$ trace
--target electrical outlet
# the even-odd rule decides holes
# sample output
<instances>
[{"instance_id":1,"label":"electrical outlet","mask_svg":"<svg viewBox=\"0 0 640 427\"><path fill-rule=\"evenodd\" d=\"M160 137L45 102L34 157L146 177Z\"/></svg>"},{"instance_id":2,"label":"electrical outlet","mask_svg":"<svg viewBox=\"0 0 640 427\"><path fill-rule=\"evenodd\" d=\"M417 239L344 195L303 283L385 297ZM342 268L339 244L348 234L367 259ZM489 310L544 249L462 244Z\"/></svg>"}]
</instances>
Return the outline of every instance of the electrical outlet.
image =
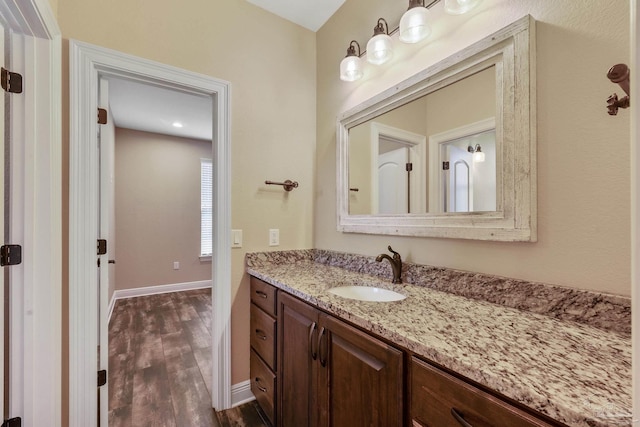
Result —
<instances>
[{"instance_id":1,"label":"electrical outlet","mask_svg":"<svg viewBox=\"0 0 640 427\"><path fill-rule=\"evenodd\" d=\"M174 261L173 264L173 268L174 270L178 270L180 269L180 265L179 261Z\"/></svg>"},{"instance_id":2,"label":"electrical outlet","mask_svg":"<svg viewBox=\"0 0 640 427\"><path fill-rule=\"evenodd\" d=\"M231 247L234 248L241 248L242 246L242 241L243 237L242 230L240 229L233 229L232 232L232 243Z\"/></svg>"},{"instance_id":3,"label":"electrical outlet","mask_svg":"<svg viewBox=\"0 0 640 427\"><path fill-rule=\"evenodd\" d=\"M279 229L269 229L269 246L278 246L279 244Z\"/></svg>"}]
</instances>

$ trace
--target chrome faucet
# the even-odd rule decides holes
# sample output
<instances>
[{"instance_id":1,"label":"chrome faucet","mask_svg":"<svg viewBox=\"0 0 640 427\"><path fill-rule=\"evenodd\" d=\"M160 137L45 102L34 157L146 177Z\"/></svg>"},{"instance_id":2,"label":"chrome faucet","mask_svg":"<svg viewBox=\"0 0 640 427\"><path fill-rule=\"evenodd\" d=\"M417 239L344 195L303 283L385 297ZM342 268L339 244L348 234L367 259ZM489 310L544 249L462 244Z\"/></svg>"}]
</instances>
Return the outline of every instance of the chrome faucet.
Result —
<instances>
[{"instance_id":1,"label":"chrome faucet","mask_svg":"<svg viewBox=\"0 0 640 427\"><path fill-rule=\"evenodd\" d=\"M380 262L384 259L386 259L390 262L392 269L393 274L393 278L392 283L397 284L402 283L401 275L402 273L402 260L400 254L396 252L392 249L389 244L388 249L393 254L393 258L386 254L381 254L376 257L376 262Z\"/></svg>"}]
</instances>

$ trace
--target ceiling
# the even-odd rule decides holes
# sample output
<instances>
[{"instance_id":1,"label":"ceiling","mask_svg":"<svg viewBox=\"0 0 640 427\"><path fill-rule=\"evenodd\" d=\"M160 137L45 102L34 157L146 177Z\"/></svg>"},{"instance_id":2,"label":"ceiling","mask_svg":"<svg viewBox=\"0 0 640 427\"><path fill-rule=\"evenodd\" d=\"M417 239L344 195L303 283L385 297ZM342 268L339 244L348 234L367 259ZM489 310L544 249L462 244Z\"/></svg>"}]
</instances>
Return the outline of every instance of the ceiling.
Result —
<instances>
[{"instance_id":1,"label":"ceiling","mask_svg":"<svg viewBox=\"0 0 640 427\"><path fill-rule=\"evenodd\" d=\"M272 13L315 32L320 29L329 18L338 10L345 0L246 0L253 4Z\"/></svg>"},{"instance_id":2,"label":"ceiling","mask_svg":"<svg viewBox=\"0 0 640 427\"><path fill-rule=\"evenodd\" d=\"M124 128L188 138L207 140L212 140L212 100L208 97L115 77L109 77L109 101L115 125ZM335 13L345 0L246 0L250 3L315 32ZM181 128L172 126L175 121L183 124Z\"/></svg>"},{"instance_id":3,"label":"ceiling","mask_svg":"<svg viewBox=\"0 0 640 427\"><path fill-rule=\"evenodd\" d=\"M109 77L109 102L115 125L118 127L181 137L205 140L212 140L212 99L206 96L189 93L115 77ZM174 126L174 122L182 123L183 127L179 128Z\"/></svg>"}]
</instances>

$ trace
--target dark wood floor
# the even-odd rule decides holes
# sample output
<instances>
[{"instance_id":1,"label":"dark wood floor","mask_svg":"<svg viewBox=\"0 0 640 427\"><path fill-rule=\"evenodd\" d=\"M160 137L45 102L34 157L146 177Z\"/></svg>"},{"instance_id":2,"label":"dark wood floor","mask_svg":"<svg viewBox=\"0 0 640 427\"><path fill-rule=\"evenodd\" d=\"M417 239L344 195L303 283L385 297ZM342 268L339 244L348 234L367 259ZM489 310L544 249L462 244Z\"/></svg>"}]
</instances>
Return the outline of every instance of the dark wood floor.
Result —
<instances>
[{"instance_id":1,"label":"dark wood floor","mask_svg":"<svg viewBox=\"0 0 640 427\"><path fill-rule=\"evenodd\" d=\"M114 308L109 327L109 427L130 426L176 427L185 426L219 426L211 406L211 333L210 329L211 309L210 289L203 289L117 300Z\"/></svg>"},{"instance_id":2,"label":"dark wood floor","mask_svg":"<svg viewBox=\"0 0 640 427\"><path fill-rule=\"evenodd\" d=\"M109 427L261 427L265 427L261 412L254 401L217 414L211 409L211 289L203 289L116 300L109 327Z\"/></svg>"},{"instance_id":3,"label":"dark wood floor","mask_svg":"<svg viewBox=\"0 0 640 427\"><path fill-rule=\"evenodd\" d=\"M256 401L253 401L225 411L219 412L217 414L221 427L267 427L270 425L265 421L266 416L263 414Z\"/></svg>"}]
</instances>

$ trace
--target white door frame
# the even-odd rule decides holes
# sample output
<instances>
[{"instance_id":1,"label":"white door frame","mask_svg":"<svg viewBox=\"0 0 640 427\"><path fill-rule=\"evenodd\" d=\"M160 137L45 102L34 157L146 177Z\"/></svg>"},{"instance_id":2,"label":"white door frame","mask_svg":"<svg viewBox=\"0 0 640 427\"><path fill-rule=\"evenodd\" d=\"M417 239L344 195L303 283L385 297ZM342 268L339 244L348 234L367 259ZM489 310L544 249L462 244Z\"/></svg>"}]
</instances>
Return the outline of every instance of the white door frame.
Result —
<instances>
[{"instance_id":1,"label":"white door frame","mask_svg":"<svg viewBox=\"0 0 640 427\"><path fill-rule=\"evenodd\" d=\"M9 417L22 417L22 426L61 425L61 285L62 221L61 198L61 35L53 13L47 0L5 0L0 3L0 18L10 30L11 70L23 75L23 94L11 94L11 137L14 142L11 157L11 243L20 244L23 249L22 264L6 268L11 268L10 397Z\"/></svg>"},{"instance_id":2,"label":"white door frame","mask_svg":"<svg viewBox=\"0 0 640 427\"><path fill-rule=\"evenodd\" d=\"M211 96L213 103L213 201L217 208L214 214L212 272L213 285L212 294L212 351L213 373L212 406L218 410L231 407L230 360L231 263L230 178L230 84L224 81L71 39L69 48L70 64L70 161L69 290L70 364L69 381L70 427L96 426L97 403L96 399L97 379L97 320L95 314L97 291L96 241L98 234L98 158L97 137L98 75L111 75L151 82L159 85Z\"/></svg>"},{"instance_id":3,"label":"white door frame","mask_svg":"<svg viewBox=\"0 0 640 427\"><path fill-rule=\"evenodd\" d=\"M630 96L632 107L628 110L624 110L623 113L629 112L631 116L631 136L630 140L631 174L631 270L632 318L632 358L634 362L632 367L633 381L633 420L640 420L640 361L640 321L640 110L638 102L640 101L640 79L636 78L640 65L640 24L640 11L637 0L632 0L630 6L630 37L631 55Z\"/></svg>"}]
</instances>

